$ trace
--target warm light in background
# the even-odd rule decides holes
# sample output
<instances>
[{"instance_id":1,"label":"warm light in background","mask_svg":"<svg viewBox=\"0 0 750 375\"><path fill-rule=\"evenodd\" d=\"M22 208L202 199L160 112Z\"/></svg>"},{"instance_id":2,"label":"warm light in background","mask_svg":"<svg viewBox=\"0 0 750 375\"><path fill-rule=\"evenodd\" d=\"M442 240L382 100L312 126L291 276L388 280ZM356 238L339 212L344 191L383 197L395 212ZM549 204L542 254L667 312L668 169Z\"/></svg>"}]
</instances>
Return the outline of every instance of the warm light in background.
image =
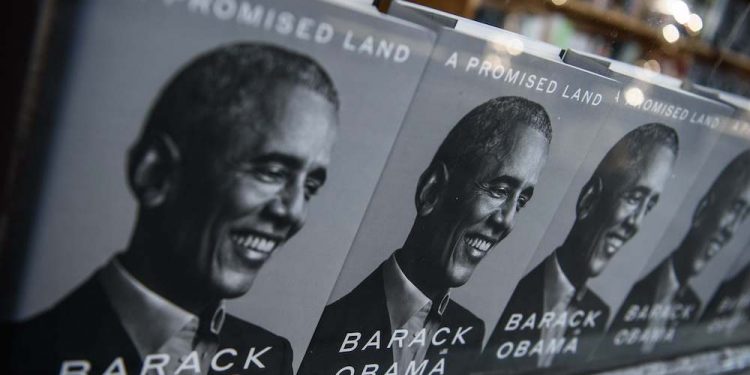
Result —
<instances>
[{"instance_id":1,"label":"warm light in background","mask_svg":"<svg viewBox=\"0 0 750 375\"><path fill-rule=\"evenodd\" d=\"M648 60L643 63L643 67L648 70L658 73L662 72L661 71L661 66L659 62L657 60L651 59L652 60Z\"/></svg>"},{"instance_id":2,"label":"warm light in background","mask_svg":"<svg viewBox=\"0 0 750 375\"><path fill-rule=\"evenodd\" d=\"M506 45L507 52L511 55L514 56L520 55L524 50L524 45L522 41L518 39L511 39Z\"/></svg>"},{"instance_id":3,"label":"warm light in background","mask_svg":"<svg viewBox=\"0 0 750 375\"><path fill-rule=\"evenodd\" d=\"M559 6L563 5L568 1L566 0L551 0L551 2L555 5Z\"/></svg>"},{"instance_id":4,"label":"warm light in background","mask_svg":"<svg viewBox=\"0 0 750 375\"><path fill-rule=\"evenodd\" d=\"M692 14L691 14L687 23L686 22L686 27L691 31L696 33L703 29L703 22L702 18L698 15L694 13Z\"/></svg>"},{"instance_id":5,"label":"warm light in background","mask_svg":"<svg viewBox=\"0 0 750 375\"><path fill-rule=\"evenodd\" d=\"M685 2L681 0L677 0L672 3L671 7L671 11L670 13L678 23L683 24L687 23L689 19L691 14L690 10L688 6Z\"/></svg>"},{"instance_id":6,"label":"warm light in background","mask_svg":"<svg viewBox=\"0 0 750 375\"><path fill-rule=\"evenodd\" d=\"M637 106L643 103L644 99L644 94L638 87L632 87L625 90L624 96L626 103L632 106Z\"/></svg>"},{"instance_id":7,"label":"warm light in background","mask_svg":"<svg viewBox=\"0 0 750 375\"><path fill-rule=\"evenodd\" d=\"M679 39L680 35L679 31L676 26L672 24L668 24L662 28L662 35L667 42L670 43L674 43Z\"/></svg>"},{"instance_id":8,"label":"warm light in background","mask_svg":"<svg viewBox=\"0 0 750 375\"><path fill-rule=\"evenodd\" d=\"M652 3L653 10L660 13L671 16L679 23L683 25L690 22L692 15L689 6L682 0L657 0Z\"/></svg>"}]
</instances>

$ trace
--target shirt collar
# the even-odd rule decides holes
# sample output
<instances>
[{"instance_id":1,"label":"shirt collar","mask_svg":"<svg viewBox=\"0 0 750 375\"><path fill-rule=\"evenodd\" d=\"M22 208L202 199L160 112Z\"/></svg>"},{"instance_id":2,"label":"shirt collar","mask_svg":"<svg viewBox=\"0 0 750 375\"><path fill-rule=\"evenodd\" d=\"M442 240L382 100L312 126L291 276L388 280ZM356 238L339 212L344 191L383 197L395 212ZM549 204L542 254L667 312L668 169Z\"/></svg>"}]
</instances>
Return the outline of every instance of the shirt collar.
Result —
<instances>
[{"instance_id":1,"label":"shirt collar","mask_svg":"<svg viewBox=\"0 0 750 375\"><path fill-rule=\"evenodd\" d=\"M657 302L669 301L679 291L681 287L674 268L674 264L672 258L670 258L660 266L660 270L658 271L657 288L655 292Z\"/></svg>"},{"instance_id":2,"label":"shirt collar","mask_svg":"<svg viewBox=\"0 0 750 375\"><path fill-rule=\"evenodd\" d=\"M567 306L576 294L576 289L564 273L561 268L555 252L545 260L544 271L544 299L545 311L550 310L557 304L562 302Z\"/></svg>"},{"instance_id":3,"label":"shirt collar","mask_svg":"<svg viewBox=\"0 0 750 375\"><path fill-rule=\"evenodd\" d=\"M125 330L142 356L156 352L172 337L189 324L193 327L198 327L199 318L156 293L144 285L124 268L117 258L113 258L98 274L98 278L108 297ZM218 334L223 324L225 315L224 301L222 301L211 314L211 323L209 328L212 333Z\"/></svg>"},{"instance_id":4,"label":"shirt collar","mask_svg":"<svg viewBox=\"0 0 750 375\"><path fill-rule=\"evenodd\" d=\"M394 254L384 263L383 272L384 286L391 327L395 329L403 326L407 321L421 310L425 309L428 311L432 308L433 302L410 281L403 272L398 263ZM440 303L437 311L439 315L443 314L450 300L448 292L441 299Z\"/></svg>"}]
</instances>

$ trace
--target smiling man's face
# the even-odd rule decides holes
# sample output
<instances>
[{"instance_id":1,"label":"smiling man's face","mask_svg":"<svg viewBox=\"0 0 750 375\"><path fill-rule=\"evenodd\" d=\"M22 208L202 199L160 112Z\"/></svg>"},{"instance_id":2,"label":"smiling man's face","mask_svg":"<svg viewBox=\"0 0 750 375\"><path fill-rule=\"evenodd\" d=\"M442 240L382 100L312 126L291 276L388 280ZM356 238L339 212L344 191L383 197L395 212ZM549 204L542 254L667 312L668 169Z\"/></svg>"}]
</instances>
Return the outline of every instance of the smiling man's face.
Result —
<instances>
[{"instance_id":1,"label":"smiling man's face","mask_svg":"<svg viewBox=\"0 0 750 375\"><path fill-rule=\"evenodd\" d=\"M440 194L438 204L425 221L432 235L430 244L421 250L424 267L431 267L437 281L447 287L458 287L467 282L478 264L494 246L509 234L512 229L516 214L531 198L541 170L546 160L549 146L548 141L541 132L526 126L515 126L502 147L507 148L501 152L484 154L475 165L458 167L450 171L446 187Z\"/></svg>"},{"instance_id":2,"label":"smiling man's face","mask_svg":"<svg viewBox=\"0 0 750 375\"><path fill-rule=\"evenodd\" d=\"M681 254L677 257L684 258L684 262L689 262L687 269L691 277L697 275L706 266L708 262L726 246L733 237L739 227L747 218L750 213L750 181L739 179L728 178L717 183L706 195L701 201L693 219L692 225L689 235L689 245L685 254Z\"/></svg>"},{"instance_id":3,"label":"smiling man's face","mask_svg":"<svg viewBox=\"0 0 750 375\"><path fill-rule=\"evenodd\" d=\"M186 157L174 204L179 209L168 232L172 234L172 269L177 268L190 283L223 298L237 297L248 291L258 271L274 251L294 235L303 225L309 200L324 183L337 127L337 119L335 107L321 95L307 88L281 83L271 90L265 100L265 116L240 116L256 122L252 124L239 123L221 127L221 134L197 141L205 144L203 151L191 153Z\"/></svg>"},{"instance_id":4,"label":"smiling man's face","mask_svg":"<svg viewBox=\"0 0 750 375\"><path fill-rule=\"evenodd\" d=\"M614 162L613 170L602 177L602 191L594 206L592 212L586 219L588 248L582 249L580 262L590 278L600 274L617 251L637 233L644 218L656 204L671 173L675 156L669 148L655 145L635 164Z\"/></svg>"}]
</instances>

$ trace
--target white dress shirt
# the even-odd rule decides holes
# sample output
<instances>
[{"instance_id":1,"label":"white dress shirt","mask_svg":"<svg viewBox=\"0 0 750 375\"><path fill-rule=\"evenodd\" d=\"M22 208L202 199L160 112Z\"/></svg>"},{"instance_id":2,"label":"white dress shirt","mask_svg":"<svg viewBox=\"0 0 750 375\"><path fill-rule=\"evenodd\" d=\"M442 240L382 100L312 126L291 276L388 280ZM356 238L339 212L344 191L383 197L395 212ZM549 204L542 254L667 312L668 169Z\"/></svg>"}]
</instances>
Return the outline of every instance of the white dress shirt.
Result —
<instances>
[{"instance_id":1,"label":"white dress shirt","mask_svg":"<svg viewBox=\"0 0 750 375\"><path fill-rule=\"evenodd\" d=\"M424 359L433 335L439 327L439 320L428 321L428 316L434 303L418 289L404 274L393 254L385 263L383 269L384 288L391 327L391 334L396 329L408 330L408 336L402 341L403 345L392 345L394 362L398 363L399 375L408 367L409 362L414 361L418 366ZM426 329L425 345L418 344L407 346L421 329ZM449 302L449 296L447 292L442 299L437 309L437 315L442 316Z\"/></svg>"},{"instance_id":2,"label":"white dress shirt","mask_svg":"<svg viewBox=\"0 0 750 375\"><path fill-rule=\"evenodd\" d=\"M218 335L224 322L225 312L223 301L213 312L207 331L212 334L198 336L200 324L199 317L185 310L159 295L144 285L125 269L115 257L96 275L122 325L142 359L149 354L166 354L170 356L169 364L165 368L168 373L174 373L184 361L185 373L195 373L196 363L200 365L201 374L207 374L210 360L216 352L218 343L215 339ZM191 354L194 350L198 354Z\"/></svg>"},{"instance_id":3,"label":"white dress shirt","mask_svg":"<svg viewBox=\"0 0 750 375\"><path fill-rule=\"evenodd\" d=\"M576 294L576 289L563 272L560 266L555 252L546 259L544 266L543 312L554 312L556 317L565 312L570 313L570 305ZM540 335L540 339L547 343L552 340L556 340L564 338L566 326L554 325L551 327L542 327ZM545 350L539 355L537 363L538 367L543 368L550 367L555 356L554 353L549 353Z\"/></svg>"}]
</instances>

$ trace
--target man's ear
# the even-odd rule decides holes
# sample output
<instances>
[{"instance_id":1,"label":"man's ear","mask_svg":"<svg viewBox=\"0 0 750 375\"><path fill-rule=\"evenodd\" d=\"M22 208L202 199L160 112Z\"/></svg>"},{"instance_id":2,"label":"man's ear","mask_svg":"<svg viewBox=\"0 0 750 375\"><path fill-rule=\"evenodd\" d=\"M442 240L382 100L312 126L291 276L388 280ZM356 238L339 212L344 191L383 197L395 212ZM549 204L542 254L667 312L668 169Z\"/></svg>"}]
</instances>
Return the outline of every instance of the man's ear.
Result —
<instances>
[{"instance_id":1,"label":"man's ear","mask_svg":"<svg viewBox=\"0 0 750 375\"><path fill-rule=\"evenodd\" d=\"M578 198L576 209L577 219L580 220L589 216L593 211L600 199L603 188L603 183L600 176L593 176L584 186Z\"/></svg>"},{"instance_id":2,"label":"man's ear","mask_svg":"<svg viewBox=\"0 0 750 375\"><path fill-rule=\"evenodd\" d=\"M430 165L426 171L420 176L415 197L415 202L418 216L425 216L431 213L437 205L441 193L447 184L449 178L449 174L446 164L440 161L436 161Z\"/></svg>"},{"instance_id":3,"label":"man's ear","mask_svg":"<svg viewBox=\"0 0 750 375\"><path fill-rule=\"evenodd\" d=\"M163 133L152 133L143 135L136 145L130 150L128 162L128 181L131 189L143 208L152 208L161 205L166 199L170 191L174 187L177 169L180 163L180 155L179 150L170 136Z\"/></svg>"}]
</instances>

